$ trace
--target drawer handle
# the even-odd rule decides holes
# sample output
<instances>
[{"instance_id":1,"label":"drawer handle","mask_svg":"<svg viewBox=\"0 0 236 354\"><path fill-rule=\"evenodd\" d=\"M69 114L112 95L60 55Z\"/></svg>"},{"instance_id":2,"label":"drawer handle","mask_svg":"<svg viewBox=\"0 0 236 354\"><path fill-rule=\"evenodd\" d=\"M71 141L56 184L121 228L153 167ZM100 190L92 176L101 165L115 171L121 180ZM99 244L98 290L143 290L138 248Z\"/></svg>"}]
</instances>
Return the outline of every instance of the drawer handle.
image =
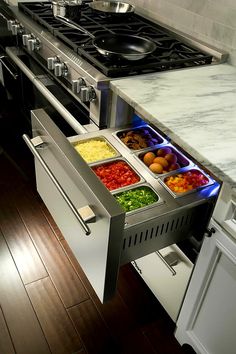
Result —
<instances>
[{"instance_id":1,"label":"drawer handle","mask_svg":"<svg viewBox=\"0 0 236 354\"><path fill-rule=\"evenodd\" d=\"M30 139L28 135L24 134L22 137L33 154L37 159L40 163L62 196L81 225L86 235L88 235L92 232L84 221L82 217L73 204L59 183L56 178L51 171L44 160L42 158L31 139ZM35 138L39 141L38 144L40 144L40 139L42 144L44 142L38 137Z\"/></svg>"},{"instance_id":2,"label":"drawer handle","mask_svg":"<svg viewBox=\"0 0 236 354\"><path fill-rule=\"evenodd\" d=\"M166 260L159 251L155 251L155 252L162 261L170 271L174 277L176 274L177 274L175 270L173 268Z\"/></svg>"},{"instance_id":3,"label":"drawer handle","mask_svg":"<svg viewBox=\"0 0 236 354\"><path fill-rule=\"evenodd\" d=\"M13 78L15 80L17 80L18 76L18 74L13 72L4 60L8 58L7 57L3 55L4 56L0 56L0 62L5 68Z\"/></svg>"},{"instance_id":4,"label":"drawer handle","mask_svg":"<svg viewBox=\"0 0 236 354\"><path fill-rule=\"evenodd\" d=\"M11 47L6 47L6 52L10 58L15 64L27 77L32 83L47 100L72 128L76 133L81 134L87 133L87 131L78 121L51 92L43 83L37 75L29 69L19 57L19 55L24 52L18 50L17 48Z\"/></svg>"}]
</instances>

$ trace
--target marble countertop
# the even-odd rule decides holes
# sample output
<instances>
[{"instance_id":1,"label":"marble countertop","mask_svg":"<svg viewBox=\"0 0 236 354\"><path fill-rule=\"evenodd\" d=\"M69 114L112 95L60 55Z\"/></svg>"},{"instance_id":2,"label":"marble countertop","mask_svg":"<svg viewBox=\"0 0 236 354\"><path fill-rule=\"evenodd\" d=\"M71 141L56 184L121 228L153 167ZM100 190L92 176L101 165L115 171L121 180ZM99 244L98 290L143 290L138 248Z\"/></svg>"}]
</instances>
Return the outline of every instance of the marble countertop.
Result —
<instances>
[{"instance_id":1,"label":"marble countertop","mask_svg":"<svg viewBox=\"0 0 236 354\"><path fill-rule=\"evenodd\" d=\"M226 63L215 65L211 65L186 69L169 71L115 80L111 81L111 89L131 106L144 118L155 125L215 175L223 181L230 184L231 188L236 189L236 68Z\"/></svg>"}]
</instances>

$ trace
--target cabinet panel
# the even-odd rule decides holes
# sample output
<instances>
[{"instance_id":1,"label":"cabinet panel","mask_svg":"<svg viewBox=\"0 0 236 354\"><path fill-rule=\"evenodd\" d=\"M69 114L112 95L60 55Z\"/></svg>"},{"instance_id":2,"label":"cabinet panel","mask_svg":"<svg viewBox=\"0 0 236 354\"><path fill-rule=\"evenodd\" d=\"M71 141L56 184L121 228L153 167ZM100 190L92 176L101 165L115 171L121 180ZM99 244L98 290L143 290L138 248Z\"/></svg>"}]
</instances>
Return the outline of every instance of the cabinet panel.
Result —
<instances>
[{"instance_id":1,"label":"cabinet panel","mask_svg":"<svg viewBox=\"0 0 236 354\"><path fill-rule=\"evenodd\" d=\"M235 329L236 319L235 303L236 295L236 265L222 253L217 263L202 304L198 313L194 324L192 330L197 338L201 339L201 343L204 348L206 348L207 352L217 354L224 353L231 354L235 353L236 343Z\"/></svg>"},{"instance_id":2,"label":"cabinet panel","mask_svg":"<svg viewBox=\"0 0 236 354\"><path fill-rule=\"evenodd\" d=\"M228 354L234 354L236 345L235 327L236 321L235 301L236 295L236 243L230 236L224 233L216 223L212 221L211 226L215 228L216 232L211 238L206 238L199 256L180 314L177 324L176 337L181 344L188 343L192 346L197 353L204 353L221 354L224 352Z\"/></svg>"}]
</instances>

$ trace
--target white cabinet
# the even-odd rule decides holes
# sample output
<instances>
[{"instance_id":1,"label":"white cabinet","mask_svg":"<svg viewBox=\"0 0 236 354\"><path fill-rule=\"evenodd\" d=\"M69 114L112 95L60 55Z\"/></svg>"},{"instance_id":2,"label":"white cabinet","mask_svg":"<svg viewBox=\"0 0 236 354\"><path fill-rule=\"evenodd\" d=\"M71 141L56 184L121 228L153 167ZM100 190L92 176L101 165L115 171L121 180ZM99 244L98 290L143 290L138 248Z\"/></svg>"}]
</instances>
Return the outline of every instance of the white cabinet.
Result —
<instances>
[{"instance_id":1,"label":"white cabinet","mask_svg":"<svg viewBox=\"0 0 236 354\"><path fill-rule=\"evenodd\" d=\"M197 353L222 354L222 353L235 354L236 350L236 310L235 306L236 292L236 241L228 235L212 220L211 225L216 231L210 238L205 238L203 245L196 264L188 290L177 322L177 327L175 335L180 344L189 343Z\"/></svg>"}]
</instances>

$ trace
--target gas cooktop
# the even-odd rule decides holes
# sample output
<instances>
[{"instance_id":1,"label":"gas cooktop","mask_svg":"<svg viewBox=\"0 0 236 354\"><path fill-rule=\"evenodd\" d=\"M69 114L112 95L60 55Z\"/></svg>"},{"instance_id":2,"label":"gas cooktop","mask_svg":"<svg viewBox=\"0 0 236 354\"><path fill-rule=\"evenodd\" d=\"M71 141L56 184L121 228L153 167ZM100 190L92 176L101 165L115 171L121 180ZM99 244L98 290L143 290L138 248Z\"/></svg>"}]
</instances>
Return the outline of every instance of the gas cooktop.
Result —
<instances>
[{"instance_id":1,"label":"gas cooktop","mask_svg":"<svg viewBox=\"0 0 236 354\"><path fill-rule=\"evenodd\" d=\"M92 43L92 39L87 34L81 33L77 30L71 29L54 18L51 3L45 2L29 2L25 3L19 3L19 9L45 28L94 66L108 77L117 77L149 73L151 72L168 70L209 64L213 61L213 56L197 49L185 43L178 39L174 35L164 28L134 13L126 18L103 15L95 12L88 6L88 2L84 2L81 8L81 16L77 23L81 26L95 36L105 35L110 33L115 34L134 35L143 37L149 39L155 43L157 47L153 53L138 61L132 61L116 59L116 60L107 58L98 53Z\"/></svg>"}]
</instances>

